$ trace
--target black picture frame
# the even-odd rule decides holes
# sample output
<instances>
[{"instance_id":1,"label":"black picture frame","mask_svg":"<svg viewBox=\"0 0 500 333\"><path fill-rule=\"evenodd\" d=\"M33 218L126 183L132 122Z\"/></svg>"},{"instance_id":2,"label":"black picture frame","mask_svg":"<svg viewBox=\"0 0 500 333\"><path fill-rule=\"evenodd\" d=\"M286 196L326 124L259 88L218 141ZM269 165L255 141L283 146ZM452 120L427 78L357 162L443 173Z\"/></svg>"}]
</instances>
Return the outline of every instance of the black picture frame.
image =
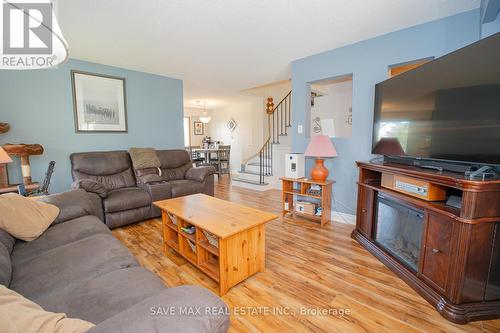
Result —
<instances>
[{"instance_id":1,"label":"black picture frame","mask_svg":"<svg viewBox=\"0 0 500 333\"><path fill-rule=\"evenodd\" d=\"M127 109L126 86L126 78L108 75L88 72L77 70L71 70L71 77L73 104L75 132L78 133L128 133ZM80 100L81 96L84 92L78 91L79 85L79 76L96 79L96 83L98 84L98 79L106 79L109 86L110 80L116 80L115 84L121 89L121 94L116 101L117 110L113 110L108 108L92 105L93 109L89 111L94 111L94 117L97 118L108 121L108 122L117 116L118 118L118 124L90 123L85 125L81 120L85 118L85 111L90 112L81 107L85 100Z\"/></svg>"}]
</instances>

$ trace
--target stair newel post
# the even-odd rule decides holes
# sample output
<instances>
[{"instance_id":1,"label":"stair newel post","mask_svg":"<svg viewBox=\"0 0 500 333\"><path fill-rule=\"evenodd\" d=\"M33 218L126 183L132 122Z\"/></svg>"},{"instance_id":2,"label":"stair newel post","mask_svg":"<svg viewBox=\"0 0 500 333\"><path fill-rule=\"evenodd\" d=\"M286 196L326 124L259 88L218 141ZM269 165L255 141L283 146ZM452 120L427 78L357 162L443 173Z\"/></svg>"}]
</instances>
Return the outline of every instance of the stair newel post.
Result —
<instances>
[{"instance_id":1,"label":"stair newel post","mask_svg":"<svg viewBox=\"0 0 500 333\"><path fill-rule=\"evenodd\" d=\"M271 121L270 117L272 116L274 108L274 104L272 96L267 98L266 109L266 113L268 116L268 137L271 137Z\"/></svg>"}]
</instances>

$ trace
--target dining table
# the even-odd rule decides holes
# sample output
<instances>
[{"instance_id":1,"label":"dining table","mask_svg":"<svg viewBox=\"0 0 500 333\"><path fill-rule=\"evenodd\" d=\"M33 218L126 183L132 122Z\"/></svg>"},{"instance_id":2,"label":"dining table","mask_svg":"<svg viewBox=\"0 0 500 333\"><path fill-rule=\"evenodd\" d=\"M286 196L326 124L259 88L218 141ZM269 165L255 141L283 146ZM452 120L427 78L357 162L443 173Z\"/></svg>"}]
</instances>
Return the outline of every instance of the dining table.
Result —
<instances>
[{"instance_id":1,"label":"dining table","mask_svg":"<svg viewBox=\"0 0 500 333\"><path fill-rule=\"evenodd\" d=\"M208 165L210 164L210 158L211 154L218 154L219 150L220 151L222 150L218 148L193 148L192 151L201 155L202 153L205 160L205 164Z\"/></svg>"}]
</instances>

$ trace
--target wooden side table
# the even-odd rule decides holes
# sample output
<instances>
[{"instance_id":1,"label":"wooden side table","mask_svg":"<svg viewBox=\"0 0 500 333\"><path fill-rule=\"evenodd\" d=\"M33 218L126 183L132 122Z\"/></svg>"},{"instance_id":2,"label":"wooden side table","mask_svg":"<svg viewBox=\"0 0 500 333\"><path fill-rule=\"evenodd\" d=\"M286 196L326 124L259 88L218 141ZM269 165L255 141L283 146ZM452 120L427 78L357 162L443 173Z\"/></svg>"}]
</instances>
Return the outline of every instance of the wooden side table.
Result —
<instances>
[{"instance_id":1,"label":"wooden side table","mask_svg":"<svg viewBox=\"0 0 500 333\"><path fill-rule=\"evenodd\" d=\"M282 211L282 215L290 214L293 216L298 216L303 217L320 222L322 228L326 224L331 222L331 210L332 188L334 181L330 180L323 182L317 182L307 178L296 178L298 179L282 177L282 203L283 207ZM314 203L322 208L322 213L320 216L313 214L304 213L296 211L296 204L299 198L301 201L305 201ZM314 184L320 188L320 192L311 192L311 188Z\"/></svg>"}]
</instances>

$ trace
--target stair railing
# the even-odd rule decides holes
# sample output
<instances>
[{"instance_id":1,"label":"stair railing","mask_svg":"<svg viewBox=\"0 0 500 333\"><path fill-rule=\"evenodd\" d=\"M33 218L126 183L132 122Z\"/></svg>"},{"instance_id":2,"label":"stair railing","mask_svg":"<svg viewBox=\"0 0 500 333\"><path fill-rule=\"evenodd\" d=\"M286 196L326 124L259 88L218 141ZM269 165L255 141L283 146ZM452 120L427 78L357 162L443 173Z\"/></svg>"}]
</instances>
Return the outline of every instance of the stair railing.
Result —
<instances>
[{"instance_id":1,"label":"stair railing","mask_svg":"<svg viewBox=\"0 0 500 333\"><path fill-rule=\"evenodd\" d=\"M273 160L273 144L280 144L280 136L287 135L288 133L288 128L291 127L291 90L268 114L268 136L264 143L257 153L252 155L242 162L243 166L247 164L249 160L255 157L259 156L259 183L264 185L266 176L271 176L273 168L272 162Z\"/></svg>"}]
</instances>

